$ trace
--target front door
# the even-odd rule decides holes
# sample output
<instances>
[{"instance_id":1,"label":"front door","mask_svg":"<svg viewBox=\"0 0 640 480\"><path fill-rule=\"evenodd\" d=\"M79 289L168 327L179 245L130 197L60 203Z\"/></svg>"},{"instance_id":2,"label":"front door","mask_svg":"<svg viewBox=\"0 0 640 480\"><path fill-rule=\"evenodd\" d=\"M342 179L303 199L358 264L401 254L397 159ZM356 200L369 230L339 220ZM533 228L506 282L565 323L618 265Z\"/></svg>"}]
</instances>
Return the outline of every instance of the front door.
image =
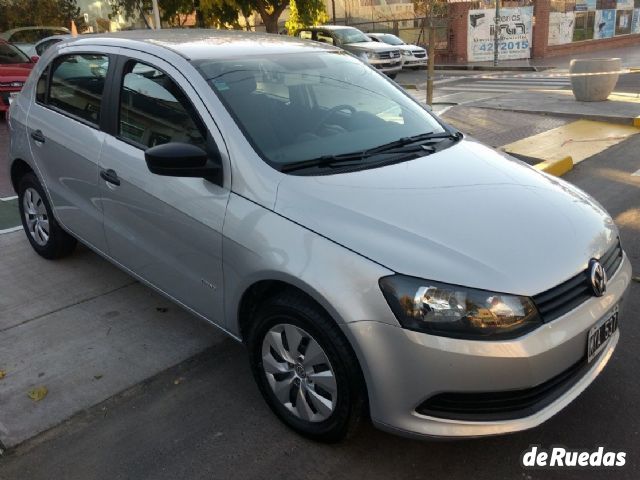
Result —
<instances>
[{"instance_id":1,"label":"front door","mask_svg":"<svg viewBox=\"0 0 640 480\"><path fill-rule=\"evenodd\" d=\"M104 213L104 227L110 256L131 271L197 313L216 323L223 323L222 230L229 195L228 178L219 185L202 178L180 178L155 175L148 170L144 156L146 148L170 142L190 143L206 149L210 141L216 141L224 159L228 158L216 126L196 93L180 72L158 58L140 53L132 53L135 57L120 58L115 80L113 101L118 111L115 135L108 135L101 156L101 194Z\"/></svg>"}]
</instances>

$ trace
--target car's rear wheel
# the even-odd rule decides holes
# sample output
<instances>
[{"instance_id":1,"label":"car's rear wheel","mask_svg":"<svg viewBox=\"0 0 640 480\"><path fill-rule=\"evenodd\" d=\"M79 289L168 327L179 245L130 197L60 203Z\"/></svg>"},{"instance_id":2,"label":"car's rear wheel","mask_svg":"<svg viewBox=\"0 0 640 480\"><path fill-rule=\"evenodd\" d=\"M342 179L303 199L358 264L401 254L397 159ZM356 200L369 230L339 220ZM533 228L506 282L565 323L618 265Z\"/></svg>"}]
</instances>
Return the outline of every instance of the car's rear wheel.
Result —
<instances>
[{"instance_id":1,"label":"car's rear wheel","mask_svg":"<svg viewBox=\"0 0 640 480\"><path fill-rule=\"evenodd\" d=\"M77 243L76 239L71 236L61 228L53 216L51 207L48 201L43 188L34 173L26 173L20 181L18 189L19 207L24 230L31 245L38 254L47 259L55 259L69 255L74 249Z\"/></svg>"},{"instance_id":2,"label":"car's rear wheel","mask_svg":"<svg viewBox=\"0 0 640 480\"><path fill-rule=\"evenodd\" d=\"M255 323L248 340L252 371L261 391L269 406L281 420L300 434L320 441L335 442L354 432L365 410L366 404L366 394L359 366L349 344L336 324L315 304L296 292L288 292L269 300L258 309L254 317Z\"/></svg>"}]
</instances>

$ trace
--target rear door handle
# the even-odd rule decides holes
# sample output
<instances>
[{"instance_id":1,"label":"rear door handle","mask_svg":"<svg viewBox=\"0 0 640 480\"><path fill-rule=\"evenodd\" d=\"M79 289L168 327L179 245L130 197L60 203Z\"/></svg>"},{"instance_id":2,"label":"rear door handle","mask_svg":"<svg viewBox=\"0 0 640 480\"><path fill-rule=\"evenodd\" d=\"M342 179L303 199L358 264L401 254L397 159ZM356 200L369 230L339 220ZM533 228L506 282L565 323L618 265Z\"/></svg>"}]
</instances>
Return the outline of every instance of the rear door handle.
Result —
<instances>
[{"instance_id":1,"label":"rear door handle","mask_svg":"<svg viewBox=\"0 0 640 480\"><path fill-rule=\"evenodd\" d=\"M120 181L116 172L112 169L108 169L106 170L102 170L100 173L100 177L107 182L117 186L119 186L121 182Z\"/></svg>"},{"instance_id":2,"label":"rear door handle","mask_svg":"<svg viewBox=\"0 0 640 480\"><path fill-rule=\"evenodd\" d=\"M31 138L35 141L41 143L45 143L46 139L41 130L36 130L31 133Z\"/></svg>"}]
</instances>

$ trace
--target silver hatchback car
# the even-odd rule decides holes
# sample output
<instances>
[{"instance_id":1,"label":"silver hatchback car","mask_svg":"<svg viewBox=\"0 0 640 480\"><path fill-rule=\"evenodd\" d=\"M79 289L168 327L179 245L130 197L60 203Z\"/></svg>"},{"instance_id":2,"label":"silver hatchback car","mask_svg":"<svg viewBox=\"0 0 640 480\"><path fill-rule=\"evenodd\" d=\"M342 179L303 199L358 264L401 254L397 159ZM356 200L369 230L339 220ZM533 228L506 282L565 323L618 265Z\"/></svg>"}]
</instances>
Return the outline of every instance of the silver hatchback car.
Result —
<instances>
[{"instance_id":1,"label":"silver hatchback car","mask_svg":"<svg viewBox=\"0 0 640 480\"><path fill-rule=\"evenodd\" d=\"M291 38L236 32L165 30L94 36L56 44L46 51L10 110L12 176L28 240L38 254L51 259L70 254L78 240L193 313L246 344L256 382L273 412L296 431L318 440L339 441L367 416L380 428L405 435L455 437L492 435L532 428L553 416L580 394L606 366L619 340L618 323L632 271L611 217L590 197L571 185L484 146L449 127L377 71L335 47Z\"/></svg>"}]
</instances>

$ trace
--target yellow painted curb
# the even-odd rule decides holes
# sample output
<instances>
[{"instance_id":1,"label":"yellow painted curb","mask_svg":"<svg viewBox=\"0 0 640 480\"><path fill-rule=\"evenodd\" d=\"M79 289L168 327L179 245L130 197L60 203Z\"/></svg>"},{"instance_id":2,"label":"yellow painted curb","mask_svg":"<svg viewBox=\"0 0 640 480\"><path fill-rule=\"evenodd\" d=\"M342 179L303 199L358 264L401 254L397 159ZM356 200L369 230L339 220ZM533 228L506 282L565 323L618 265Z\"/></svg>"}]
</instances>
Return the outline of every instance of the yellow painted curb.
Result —
<instances>
[{"instance_id":1,"label":"yellow painted curb","mask_svg":"<svg viewBox=\"0 0 640 480\"><path fill-rule=\"evenodd\" d=\"M634 127L640 128L640 116L639 116L635 118L633 123Z\"/></svg>"},{"instance_id":2,"label":"yellow painted curb","mask_svg":"<svg viewBox=\"0 0 640 480\"><path fill-rule=\"evenodd\" d=\"M571 156L567 156L561 159L544 161L533 166L535 168L545 172L555 176L561 176L568 172L572 169L574 164L573 160Z\"/></svg>"}]
</instances>

